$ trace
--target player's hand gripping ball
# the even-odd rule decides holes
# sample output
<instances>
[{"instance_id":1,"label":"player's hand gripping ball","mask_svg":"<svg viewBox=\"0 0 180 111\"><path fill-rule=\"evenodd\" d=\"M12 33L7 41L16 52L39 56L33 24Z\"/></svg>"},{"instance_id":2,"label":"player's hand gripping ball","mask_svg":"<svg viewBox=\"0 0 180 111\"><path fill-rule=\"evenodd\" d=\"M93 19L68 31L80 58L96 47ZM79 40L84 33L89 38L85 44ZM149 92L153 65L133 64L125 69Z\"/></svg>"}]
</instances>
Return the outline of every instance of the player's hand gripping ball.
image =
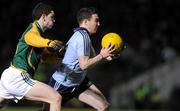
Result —
<instances>
[{"instance_id":1,"label":"player's hand gripping ball","mask_svg":"<svg viewBox=\"0 0 180 111\"><path fill-rule=\"evenodd\" d=\"M107 34L103 36L101 43L102 47L107 47L105 46L109 45L110 42L112 46L113 45L115 49L116 50L112 53L115 54L116 54L120 52L122 48L123 44L123 43L122 39L120 35L116 33L107 33Z\"/></svg>"}]
</instances>

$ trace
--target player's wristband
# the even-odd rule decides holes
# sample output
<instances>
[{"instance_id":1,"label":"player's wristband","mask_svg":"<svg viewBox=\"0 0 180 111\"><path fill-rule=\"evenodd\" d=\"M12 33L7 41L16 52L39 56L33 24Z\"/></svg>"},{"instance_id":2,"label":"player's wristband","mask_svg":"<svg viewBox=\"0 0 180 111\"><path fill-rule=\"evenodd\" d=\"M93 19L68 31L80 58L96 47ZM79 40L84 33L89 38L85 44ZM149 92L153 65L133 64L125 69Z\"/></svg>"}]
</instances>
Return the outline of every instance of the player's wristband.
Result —
<instances>
[{"instance_id":1,"label":"player's wristband","mask_svg":"<svg viewBox=\"0 0 180 111\"><path fill-rule=\"evenodd\" d=\"M51 40L47 43L48 47L50 47L50 43L53 41Z\"/></svg>"},{"instance_id":2,"label":"player's wristband","mask_svg":"<svg viewBox=\"0 0 180 111\"><path fill-rule=\"evenodd\" d=\"M104 58L102 54L98 54L103 58Z\"/></svg>"}]
</instances>

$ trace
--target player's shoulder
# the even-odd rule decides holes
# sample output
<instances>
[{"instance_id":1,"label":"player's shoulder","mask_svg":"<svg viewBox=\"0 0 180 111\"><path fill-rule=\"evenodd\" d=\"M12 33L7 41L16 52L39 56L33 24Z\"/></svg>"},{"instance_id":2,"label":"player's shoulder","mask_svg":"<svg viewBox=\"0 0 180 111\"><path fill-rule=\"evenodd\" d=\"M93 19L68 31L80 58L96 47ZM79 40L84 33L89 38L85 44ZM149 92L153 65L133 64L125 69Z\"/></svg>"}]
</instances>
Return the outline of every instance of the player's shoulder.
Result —
<instances>
[{"instance_id":1,"label":"player's shoulder","mask_svg":"<svg viewBox=\"0 0 180 111\"><path fill-rule=\"evenodd\" d=\"M81 28L76 28L75 27L74 32L69 41L69 43L77 44L82 43L84 42L82 41L86 41L89 40L89 36L86 30L85 30Z\"/></svg>"},{"instance_id":2,"label":"player's shoulder","mask_svg":"<svg viewBox=\"0 0 180 111\"><path fill-rule=\"evenodd\" d=\"M76 41L82 40L84 36L83 35L81 32L77 31L75 32L74 33L71 38L71 40Z\"/></svg>"},{"instance_id":3,"label":"player's shoulder","mask_svg":"<svg viewBox=\"0 0 180 111\"><path fill-rule=\"evenodd\" d=\"M89 36L87 29L86 29L82 27L79 27L74 29L74 34L76 34L83 37L85 36Z\"/></svg>"}]
</instances>

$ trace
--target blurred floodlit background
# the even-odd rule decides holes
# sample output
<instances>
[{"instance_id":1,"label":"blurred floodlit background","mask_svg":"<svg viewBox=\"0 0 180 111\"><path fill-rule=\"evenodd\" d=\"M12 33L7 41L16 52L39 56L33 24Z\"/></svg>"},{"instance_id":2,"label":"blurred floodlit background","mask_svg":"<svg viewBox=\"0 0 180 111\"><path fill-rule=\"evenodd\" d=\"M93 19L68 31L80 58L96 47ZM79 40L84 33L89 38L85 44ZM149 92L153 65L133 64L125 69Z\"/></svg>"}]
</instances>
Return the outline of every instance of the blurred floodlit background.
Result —
<instances>
[{"instance_id":1,"label":"blurred floodlit background","mask_svg":"<svg viewBox=\"0 0 180 111\"><path fill-rule=\"evenodd\" d=\"M58 39L66 42L72 34L72 29L77 26L76 17L75 19L76 13L81 7L88 6L93 6L98 8L100 12L100 27L97 34L93 35L92 41L97 53L101 49L100 42L103 35L109 32L115 32L121 35L128 47L124 50L119 58L107 63L103 63L91 68L88 76L103 92L111 104L111 108L136 109L180 109L180 80L180 55L179 57L180 49L180 28L179 24L180 18L180 0L48 0L41 0L54 6L56 15L56 23L53 29L44 34L44 36ZM0 34L1 39L0 44L0 74L7 67L8 67L15 51L16 44L26 28L31 21L31 12L33 8L40 0L0 0L0 4L1 8L0 13L0 25L1 29ZM50 65L40 64L35 77L36 78L47 83L50 76L58 65ZM35 105L39 106L40 103L32 102L20 101L19 106L30 106ZM74 100L66 106L71 107L76 106L79 107L85 107L87 106ZM7 106L13 106L16 104L12 102Z\"/></svg>"}]
</instances>

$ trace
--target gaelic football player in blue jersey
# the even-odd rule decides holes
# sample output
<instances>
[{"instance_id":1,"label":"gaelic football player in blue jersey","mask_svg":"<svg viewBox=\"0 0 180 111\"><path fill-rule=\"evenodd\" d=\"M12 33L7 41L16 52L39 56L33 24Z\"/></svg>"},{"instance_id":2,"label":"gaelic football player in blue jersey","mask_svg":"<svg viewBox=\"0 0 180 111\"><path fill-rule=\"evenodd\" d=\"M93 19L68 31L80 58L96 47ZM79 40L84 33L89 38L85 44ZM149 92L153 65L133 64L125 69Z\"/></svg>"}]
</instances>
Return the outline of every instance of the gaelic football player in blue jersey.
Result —
<instances>
[{"instance_id":1,"label":"gaelic football player in blue jersey","mask_svg":"<svg viewBox=\"0 0 180 111\"><path fill-rule=\"evenodd\" d=\"M111 53L114 51L113 46L110 45L106 47L101 49L100 53L96 55L94 49L92 45L90 36L96 32L100 24L99 19L99 17L96 8L91 7L87 8L81 8L77 14L77 20L79 24L79 27L74 29L74 33L71 37L67 43L67 46L65 54L61 64L59 67L52 76L49 83L53 88L59 92L62 97L62 104L66 103L68 101L74 97L75 97L81 101L91 106L95 109L99 111L104 111L108 110L108 108L109 104L104 96L101 92L87 77L87 69L91 66L112 55ZM42 111L49 111L48 104L44 104Z\"/></svg>"}]
</instances>

